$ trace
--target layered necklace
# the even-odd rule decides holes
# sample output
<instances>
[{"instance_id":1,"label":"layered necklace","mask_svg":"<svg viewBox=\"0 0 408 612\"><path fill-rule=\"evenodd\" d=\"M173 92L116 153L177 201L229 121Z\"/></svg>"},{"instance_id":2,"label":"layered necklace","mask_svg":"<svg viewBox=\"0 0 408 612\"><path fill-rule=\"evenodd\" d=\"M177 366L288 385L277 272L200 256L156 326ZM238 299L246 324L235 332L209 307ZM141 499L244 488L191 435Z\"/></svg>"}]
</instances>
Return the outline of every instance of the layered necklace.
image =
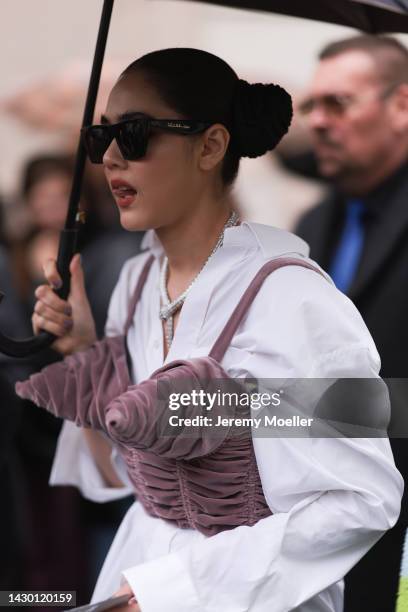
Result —
<instances>
[{"instance_id":1,"label":"layered necklace","mask_svg":"<svg viewBox=\"0 0 408 612\"><path fill-rule=\"evenodd\" d=\"M160 274L160 292L161 298L160 319L165 321L165 334L167 345L169 349L173 339L174 331L173 316L181 307L192 287L216 251L223 245L224 233L226 229L235 225L239 222L239 217L237 213L233 211L223 228L215 246L199 271L193 279L185 291L174 300L170 301L167 290L168 270L168 258L164 256Z\"/></svg>"}]
</instances>

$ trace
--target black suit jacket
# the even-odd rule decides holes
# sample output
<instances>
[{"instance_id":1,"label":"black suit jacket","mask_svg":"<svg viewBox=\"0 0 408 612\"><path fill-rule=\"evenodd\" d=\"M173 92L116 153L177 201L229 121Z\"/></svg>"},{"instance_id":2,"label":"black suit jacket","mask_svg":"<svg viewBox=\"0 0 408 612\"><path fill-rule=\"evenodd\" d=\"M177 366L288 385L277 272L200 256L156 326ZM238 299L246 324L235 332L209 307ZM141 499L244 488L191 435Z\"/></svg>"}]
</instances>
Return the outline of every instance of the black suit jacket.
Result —
<instances>
[{"instance_id":1,"label":"black suit jacket","mask_svg":"<svg viewBox=\"0 0 408 612\"><path fill-rule=\"evenodd\" d=\"M348 294L360 312L374 340L381 358L381 375L386 378L390 388L392 404L392 419L389 431L396 464L407 483L400 521L408 524L408 438L395 439L403 433L408 436L408 205L408 165L404 166L367 198L368 213L365 243L359 267ZM301 237L309 243L311 250L311 257L327 270L341 233L344 215L344 203L341 195L332 190L327 199L305 214L295 231Z\"/></svg>"}]
</instances>

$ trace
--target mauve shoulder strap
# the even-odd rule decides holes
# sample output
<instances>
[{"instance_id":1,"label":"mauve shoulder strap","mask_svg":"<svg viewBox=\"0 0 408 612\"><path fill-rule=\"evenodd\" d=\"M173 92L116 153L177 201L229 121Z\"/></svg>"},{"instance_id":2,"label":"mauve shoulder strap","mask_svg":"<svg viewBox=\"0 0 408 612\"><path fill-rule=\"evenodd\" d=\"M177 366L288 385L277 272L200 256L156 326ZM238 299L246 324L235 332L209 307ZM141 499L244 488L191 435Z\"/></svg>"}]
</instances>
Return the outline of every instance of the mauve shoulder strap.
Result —
<instances>
[{"instance_id":1,"label":"mauve shoulder strap","mask_svg":"<svg viewBox=\"0 0 408 612\"><path fill-rule=\"evenodd\" d=\"M126 335L132 323L136 306L139 300L145 283L152 264L154 259L154 255L150 255L144 265L141 272L133 295L130 301L127 318L124 330L124 335Z\"/></svg>"},{"instance_id":2,"label":"mauve shoulder strap","mask_svg":"<svg viewBox=\"0 0 408 612\"><path fill-rule=\"evenodd\" d=\"M283 258L283 257L265 263L257 273L246 290L210 351L209 356L220 363L239 325L267 276L279 268L292 265L308 268L324 276L320 270L309 263L295 258Z\"/></svg>"}]
</instances>

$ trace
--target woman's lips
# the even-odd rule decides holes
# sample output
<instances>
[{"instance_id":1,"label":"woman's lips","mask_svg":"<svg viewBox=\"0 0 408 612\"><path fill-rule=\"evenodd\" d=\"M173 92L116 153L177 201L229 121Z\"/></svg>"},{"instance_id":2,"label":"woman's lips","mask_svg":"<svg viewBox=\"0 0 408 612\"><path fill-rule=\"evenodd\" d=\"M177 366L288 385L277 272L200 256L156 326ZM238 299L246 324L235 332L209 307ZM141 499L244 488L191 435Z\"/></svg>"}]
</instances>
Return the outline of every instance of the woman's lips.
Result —
<instances>
[{"instance_id":1,"label":"woman's lips","mask_svg":"<svg viewBox=\"0 0 408 612\"><path fill-rule=\"evenodd\" d=\"M125 208L131 205L135 199L137 194L134 190L133 192L127 191L123 191L115 190L113 192L117 205L122 208Z\"/></svg>"},{"instance_id":2,"label":"woman's lips","mask_svg":"<svg viewBox=\"0 0 408 612\"><path fill-rule=\"evenodd\" d=\"M124 181L117 179L111 181L111 188L113 196L114 196L118 206L122 208L125 208L131 205L135 199L138 191L129 184Z\"/></svg>"}]
</instances>

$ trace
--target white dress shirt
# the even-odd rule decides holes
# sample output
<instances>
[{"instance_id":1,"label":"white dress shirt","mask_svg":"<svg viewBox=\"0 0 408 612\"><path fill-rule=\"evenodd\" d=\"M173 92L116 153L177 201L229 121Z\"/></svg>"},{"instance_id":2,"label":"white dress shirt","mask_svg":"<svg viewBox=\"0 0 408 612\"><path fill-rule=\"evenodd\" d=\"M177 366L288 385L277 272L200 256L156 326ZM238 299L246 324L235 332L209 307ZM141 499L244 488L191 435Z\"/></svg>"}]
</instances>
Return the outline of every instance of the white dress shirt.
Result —
<instances>
[{"instance_id":1,"label":"white dress shirt","mask_svg":"<svg viewBox=\"0 0 408 612\"><path fill-rule=\"evenodd\" d=\"M251 527L242 526L208 538L200 533L148 516L138 500L133 503L120 526L98 579L92 601L103 599L116 591L125 576L144 612L340 612L343 608L343 577L397 519L404 481L396 469L387 438L254 438L254 448L265 497L273 514ZM378 377L380 362L377 350L363 320L351 301L337 289L328 277L301 267L292 266L279 269L266 279L221 362L230 377L290 378ZM207 355L249 282L266 261L284 255L308 260L308 246L299 238L283 230L251 222L225 230L224 244L211 258L192 287L183 306L172 344L165 361ZM159 270L163 250L154 230L150 230L141 244L149 250L127 261L111 299L106 334L122 334L129 301L149 252L155 257L128 336L133 382L140 382L163 364L163 338L160 313ZM120 489L107 488L78 427L71 423L65 423L60 437L50 480L51 484L74 484L89 499L102 502L128 495L132 490L120 456L113 450L111 459L126 486Z\"/></svg>"}]
</instances>

